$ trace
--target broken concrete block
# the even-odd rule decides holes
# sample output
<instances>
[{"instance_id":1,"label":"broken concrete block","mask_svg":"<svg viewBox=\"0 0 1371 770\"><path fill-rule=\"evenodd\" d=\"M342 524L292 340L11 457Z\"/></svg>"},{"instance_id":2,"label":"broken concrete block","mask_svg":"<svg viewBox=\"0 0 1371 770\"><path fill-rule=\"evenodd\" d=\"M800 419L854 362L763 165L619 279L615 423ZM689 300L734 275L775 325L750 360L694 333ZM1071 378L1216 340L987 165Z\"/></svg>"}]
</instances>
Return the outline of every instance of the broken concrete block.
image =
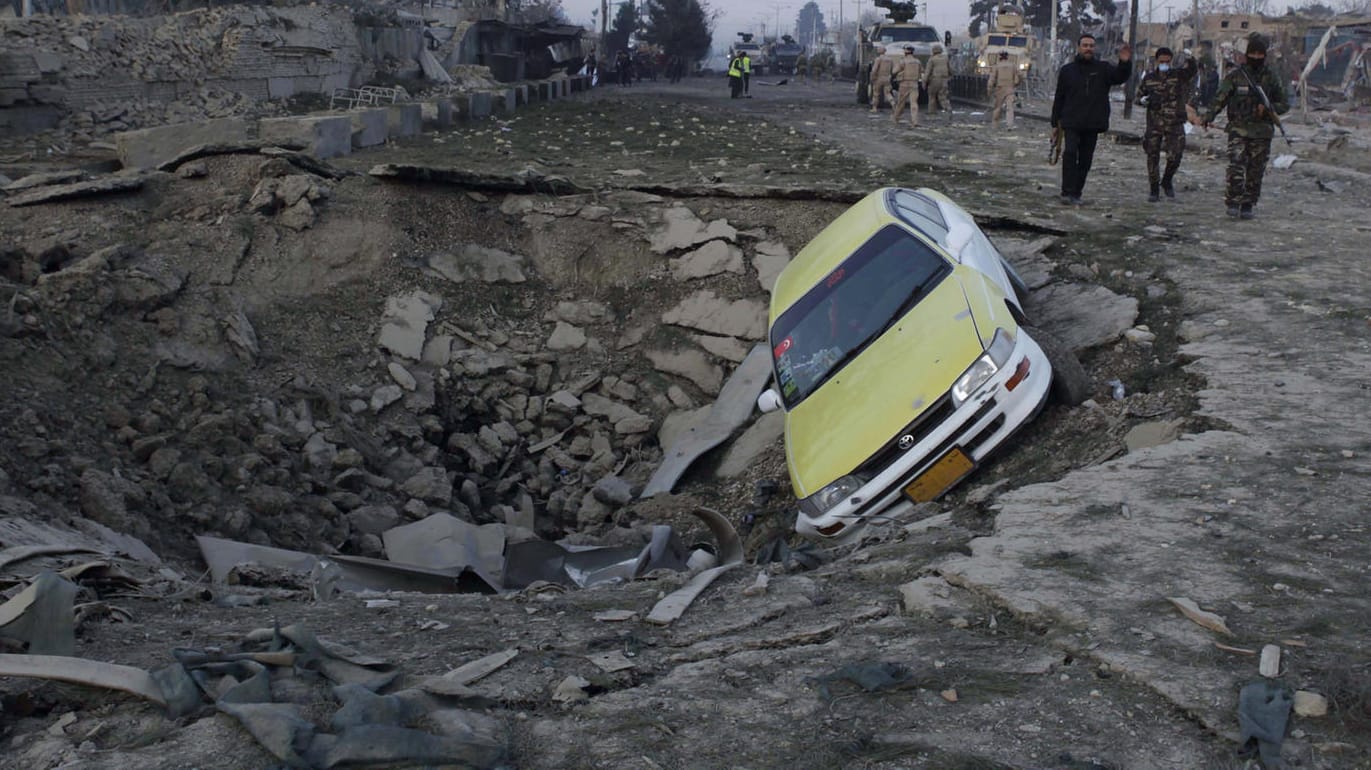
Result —
<instances>
[{"instance_id":1,"label":"broken concrete block","mask_svg":"<svg viewBox=\"0 0 1371 770\"><path fill-rule=\"evenodd\" d=\"M735 363L739 363L744 360L750 350L750 346L740 340L730 337L719 337L707 335L692 335L691 339L713 355Z\"/></svg>"},{"instance_id":2,"label":"broken concrete block","mask_svg":"<svg viewBox=\"0 0 1371 770\"><path fill-rule=\"evenodd\" d=\"M745 339L763 339L766 328L766 308L760 301L749 299L732 301L718 297L713 291L703 290L686 297L676 307L661 315L664 323L687 327L718 335L737 337Z\"/></svg>"},{"instance_id":3,"label":"broken concrete block","mask_svg":"<svg viewBox=\"0 0 1371 770\"><path fill-rule=\"evenodd\" d=\"M423 117L421 104L396 104L386 108L388 112L388 130L392 138L399 138L417 136L422 132L422 123Z\"/></svg>"},{"instance_id":4,"label":"broken concrete block","mask_svg":"<svg viewBox=\"0 0 1371 770\"><path fill-rule=\"evenodd\" d=\"M436 127L441 130L445 130L452 127L456 120L457 114L453 104L450 99L443 98L436 101L434 104L436 115Z\"/></svg>"},{"instance_id":5,"label":"broken concrete block","mask_svg":"<svg viewBox=\"0 0 1371 770\"><path fill-rule=\"evenodd\" d=\"M587 339L586 335L582 329L562 321L558 321L554 330L547 341L545 346L552 351L563 351L579 349L585 346Z\"/></svg>"},{"instance_id":6,"label":"broken concrete block","mask_svg":"<svg viewBox=\"0 0 1371 770\"><path fill-rule=\"evenodd\" d=\"M399 356L413 360L419 360L422 354L428 323L432 321L442 305L442 298L423 292L415 292L408 295L392 297L387 300L378 342L379 346Z\"/></svg>"},{"instance_id":7,"label":"broken concrete block","mask_svg":"<svg viewBox=\"0 0 1371 770\"><path fill-rule=\"evenodd\" d=\"M384 109L373 109L349 113L352 127L352 145L353 149L375 146L384 144L389 135L388 124L388 111Z\"/></svg>"},{"instance_id":8,"label":"broken concrete block","mask_svg":"<svg viewBox=\"0 0 1371 770\"><path fill-rule=\"evenodd\" d=\"M428 257L429 267L440 276L456 283L475 281L490 283L524 283L526 279L523 269L527 259L523 256L488 247L468 243L461 244L455 253L441 252Z\"/></svg>"},{"instance_id":9,"label":"broken concrete block","mask_svg":"<svg viewBox=\"0 0 1371 770\"><path fill-rule=\"evenodd\" d=\"M726 220L715 220L707 225L691 210L684 206L674 206L663 211L663 228L651 236L650 241L652 252L663 254L680 249L686 249L717 239L733 242L737 236L736 228L730 226Z\"/></svg>"},{"instance_id":10,"label":"broken concrete block","mask_svg":"<svg viewBox=\"0 0 1371 770\"><path fill-rule=\"evenodd\" d=\"M718 393L723 379L723 372L720 367L712 363L702 351L691 349L677 351L649 351L645 354L659 371L684 377L692 382L703 391L712 395Z\"/></svg>"},{"instance_id":11,"label":"broken concrete block","mask_svg":"<svg viewBox=\"0 0 1371 770\"><path fill-rule=\"evenodd\" d=\"M757 458L769 449L780 449L784 432L785 414L779 410L761 416L740 436L729 447L716 473L721 478L734 478L742 475L753 468Z\"/></svg>"},{"instance_id":12,"label":"broken concrete block","mask_svg":"<svg viewBox=\"0 0 1371 770\"><path fill-rule=\"evenodd\" d=\"M1033 292L1033 304L1036 309L1037 324L1054 334L1073 351L1079 351L1116 340L1135 324L1138 312L1137 299L1119 295L1102 286L1073 283L1055 283Z\"/></svg>"},{"instance_id":13,"label":"broken concrete block","mask_svg":"<svg viewBox=\"0 0 1371 770\"><path fill-rule=\"evenodd\" d=\"M492 99L490 93L478 92L470 95L469 100L469 118L474 120L487 118L491 115L492 109Z\"/></svg>"},{"instance_id":14,"label":"broken concrete block","mask_svg":"<svg viewBox=\"0 0 1371 770\"><path fill-rule=\"evenodd\" d=\"M350 154L352 147L352 123L348 116L323 116L317 117L301 116L299 117L267 118L259 121L259 134L261 139L268 141L291 141L303 144L306 151L318 158L323 159L342 156Z\"/></svg>"},{"instance_id":15,"label":"broken concrete block","mask_svg":"<svg viewBox=\"0 0 1371 770\"><path fill-rule=\"evenodd\" d=\"M225 118L199 122L162 126L119 133L115 135L116 152L122 165L126 168L139 168L152 169L193 147L204 144L223 144L248 141L248 122L240 118Z\"/></svg>"},{"instance_id":16,"label":"broken concrete block","mask_svg":"<svg viewBox=\"0 0 1371 770\"><path fill-rule=\"evenodd\" d=\"M744 269L743 253L738 247L721 240L714 240L706 243L699 248L679 258L672 260L671 265L672 276L677 280L685 280L709 277L727 272L741 274Z\"/></svg>"},{"instance_id":17,"label":"broken concrete block","mask_svg":"<svg viewBox=\"0 0 1371 770\"><path fill-rule=\"evenodd\" d=\"M514 89L501 89L493 94L493 111L507 114L515 111L517 104L517 98Z\"/></svg>"},{"instance_id":18,"label":"broken concrete block","mask_svg":"<svg viewBox=\"0 0 1371 770\"><path fill-rule=\"evenodd\" d=\"M765 241L757 244L753 262L761 288L766 292L770 293L778 276L791 259L791 255L787 247L780 243L772 241Z\"/></svg>"}]
</instances>

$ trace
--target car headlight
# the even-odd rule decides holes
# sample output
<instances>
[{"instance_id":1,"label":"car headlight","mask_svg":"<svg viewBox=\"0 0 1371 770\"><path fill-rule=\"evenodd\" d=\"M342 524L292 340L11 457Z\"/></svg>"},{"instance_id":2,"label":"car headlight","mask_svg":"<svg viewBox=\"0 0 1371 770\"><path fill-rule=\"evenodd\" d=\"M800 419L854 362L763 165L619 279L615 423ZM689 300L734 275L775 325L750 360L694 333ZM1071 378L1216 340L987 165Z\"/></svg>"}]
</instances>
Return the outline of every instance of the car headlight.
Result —
<instances>
[{"instance_id":1,"label":"car headlight","mask_svg":"<svg viewBox=\"0 0 1371 770\"><path fill-rule=\"evenodd\" d=\"M824 487L815 494L803 500L800 505L801 509L812 516L821 515L838 504L861 488L865 482L859 477L850 475L841 477Z\"/></svg>"},{"instance_id":2,"label":"car headlight","mask_svg":"<svg viewBox=\"0 0 1371 770\"><path fill-rule=\"evenodd\" d=\"M1007 362L1014 348L1015 342L1013 334L1002 328L998 328L989 347L958 379L953 385L951 392L954 406L959 406L966 401Z\"/></svg>"}]
</instances>

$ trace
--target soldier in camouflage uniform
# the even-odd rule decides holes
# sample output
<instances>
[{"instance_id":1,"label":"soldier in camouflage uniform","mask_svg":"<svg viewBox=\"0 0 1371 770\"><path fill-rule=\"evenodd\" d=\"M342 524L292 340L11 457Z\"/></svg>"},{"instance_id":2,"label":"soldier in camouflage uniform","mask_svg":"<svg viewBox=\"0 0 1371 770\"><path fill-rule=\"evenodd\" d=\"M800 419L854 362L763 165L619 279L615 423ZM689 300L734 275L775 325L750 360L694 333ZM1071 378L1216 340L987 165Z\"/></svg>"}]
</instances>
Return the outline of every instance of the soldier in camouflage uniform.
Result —
<instances>
[{"instance_id":1,"label":"soldier in camouflage uniform","mask_svg":"<svg viewBox=\"0 0 1371 770\"><path fill-rule=\"evenodd\" d=\"M1146 128L1143 141L1149 181L1149 202L1158 202L1162 190L1169 199L1175 199L1173 178L1180 165L1185 144L1184 124L1187 118L1186 106L1197 70L1197 60L1192 56L1179 68L1172 67L1172 50L1162 46L1155 54L1156 67L1144 76L1138 94L1146 105ZM1164 150L1168 156L1164 174L1159 174L1160 154Z\"/></svg>"},{"instance_id":2,"label":"soldier in camouflage uniform","mask_svg":"<svg viewBox=\"0 0 1371 770\"><path fill-rule=\"evenodd\" d=\"M1228 215L1246 220L1254 217L1253 208L1260 196L1262 180L1275 130L1274 117L1269 114L1260 96L1250 84L1256 84L1265 92L1277 114L1288 112L1289 106L1285 91L1276 75L1264 67L1268 44L1264 38L1254 33L1247 41L1244 60L1230 71L1220 84L1213 103L1200 121L1208 129L1219 110L1227 108L1227 124L1229 164L1226 175L1226 202Z\"/></svg>"}]
</instances>

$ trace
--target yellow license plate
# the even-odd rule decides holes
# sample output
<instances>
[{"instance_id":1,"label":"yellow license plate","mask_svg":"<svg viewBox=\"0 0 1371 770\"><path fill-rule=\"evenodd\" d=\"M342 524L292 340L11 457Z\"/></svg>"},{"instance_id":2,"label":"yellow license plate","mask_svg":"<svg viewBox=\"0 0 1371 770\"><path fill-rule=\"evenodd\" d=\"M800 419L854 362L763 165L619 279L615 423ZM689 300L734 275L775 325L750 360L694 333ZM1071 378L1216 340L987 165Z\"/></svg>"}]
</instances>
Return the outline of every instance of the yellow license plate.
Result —
<instances>
[{"instance_id":1,"label":"yellow license plate","mask_svg":"<svg viewBox=\"0 0 1371 770\"><path fill-rule=\"evenodd\" d=\"M974 469L974 463L959 447L954 447L910 483L904 490L907 495L916 502L927 502L935 500Z\"/></svg>"}]
</instances>

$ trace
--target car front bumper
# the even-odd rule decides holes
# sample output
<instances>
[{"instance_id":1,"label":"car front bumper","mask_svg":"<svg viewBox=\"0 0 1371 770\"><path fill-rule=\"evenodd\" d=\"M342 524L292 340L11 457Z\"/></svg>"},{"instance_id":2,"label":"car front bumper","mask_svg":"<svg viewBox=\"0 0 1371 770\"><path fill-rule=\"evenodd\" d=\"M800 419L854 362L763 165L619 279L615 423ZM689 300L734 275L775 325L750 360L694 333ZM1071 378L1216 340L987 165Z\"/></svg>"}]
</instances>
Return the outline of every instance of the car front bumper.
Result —
<instances>
[{"instance_id":1,"label":"car front bumper","mask_svg":"<svg viewBox=\"0 0 1371 770\"><path fill-rule=\"evenodd\" d=\"M852 542L875 516L892 517L911 509L916 504L904 491L911 483L954 448L960 448L976 466L1017 430L1032 419L1046 402L1052 379L1051 367L1042 348L1021 329L1007 365L999 370L965 402L884 468L878 471L855 492L822 514L812 516L801 509L795 528L802 535L834 546ZM1005 386L1016 374L1023 362L1027 362L1028 372L1012 391Z\"/></svg>"}]
</instances>

